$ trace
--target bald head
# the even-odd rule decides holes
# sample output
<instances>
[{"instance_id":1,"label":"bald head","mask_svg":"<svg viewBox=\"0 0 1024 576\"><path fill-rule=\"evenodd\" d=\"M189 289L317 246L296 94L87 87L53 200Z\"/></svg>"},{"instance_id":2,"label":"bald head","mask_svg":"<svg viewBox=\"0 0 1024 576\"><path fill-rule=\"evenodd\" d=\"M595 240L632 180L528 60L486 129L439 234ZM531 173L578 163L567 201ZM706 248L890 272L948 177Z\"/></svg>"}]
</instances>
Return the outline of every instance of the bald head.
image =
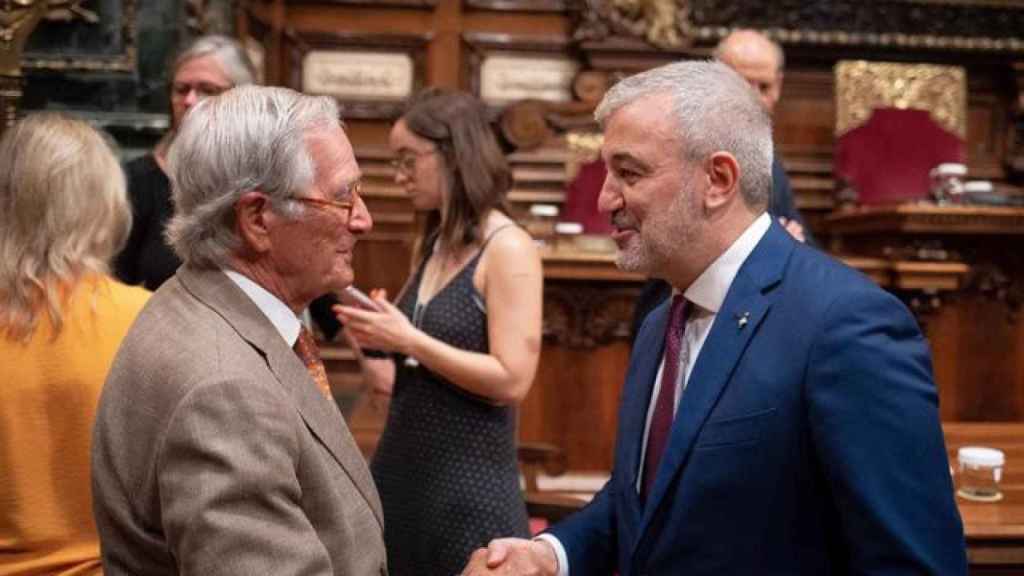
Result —
<instances>
[{"instance_id":1,"label":"bald head","mask_svg":"<svg viewBox=\"0 0 1024 576\"><path fill-rule=\"evenodd\" d=\"M781 94L783 76L784 58L782 48L764 35L754 30L741 29L733 32L721 41L714 51L715 58L730 66L746 79L757 92L764 107L771 114Z\"/></svg>"}]
</instances>

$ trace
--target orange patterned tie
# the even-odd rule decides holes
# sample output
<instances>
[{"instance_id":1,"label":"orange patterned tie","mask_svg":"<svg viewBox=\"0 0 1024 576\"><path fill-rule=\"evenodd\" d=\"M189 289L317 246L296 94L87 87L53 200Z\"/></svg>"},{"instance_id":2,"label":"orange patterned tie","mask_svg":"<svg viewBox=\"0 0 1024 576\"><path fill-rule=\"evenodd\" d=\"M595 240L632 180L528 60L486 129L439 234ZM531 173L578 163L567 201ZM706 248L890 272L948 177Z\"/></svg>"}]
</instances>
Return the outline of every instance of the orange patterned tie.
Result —
<instances>
[{"instance_id":1,"label":"orange patterned tie","mask_svg":"<svg viewBox=\"0 0 1024 576\"><path fill-rule=\"evenodd\" d=\"M320 356L318 348L310 332L303 326L295 343L294 349L303 363L319 389L328 398L332 398L332 395L325 368Z\"/></svg>"}]
</instances>

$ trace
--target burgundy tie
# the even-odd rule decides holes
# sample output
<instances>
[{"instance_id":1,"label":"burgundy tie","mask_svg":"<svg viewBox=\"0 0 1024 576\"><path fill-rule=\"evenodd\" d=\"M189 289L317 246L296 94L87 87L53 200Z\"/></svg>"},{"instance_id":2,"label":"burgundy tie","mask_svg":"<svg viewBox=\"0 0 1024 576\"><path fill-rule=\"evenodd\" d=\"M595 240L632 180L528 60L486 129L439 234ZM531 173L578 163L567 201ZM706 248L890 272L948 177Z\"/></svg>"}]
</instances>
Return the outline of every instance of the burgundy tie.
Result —
<instances>
[{"instance_id":1,"label":"burgundy tie","mask_svg":"<svg viewBox=\"0 0 1024 576\"><path fill-rule=\"evenodd\" d=\"M654 483L662 456L668 441L674 416L675 384L678 376L680 355L686 316L686 298L678 293L673 298L669 314L669 319L666 331L664 361L660 388L651 419L644 460L641 497L644 501Z\"/></svg>"},{"instance_id":2,"label":"burgundy tie","mask_svg":"<svg viewBox=\"0 0 1024 576\"><path fill-rule=\"evenodd\" d=\"M294 346L295 351L301 360L320 391L328 398L332 397L330 387L325 368L320 356L318 348L310 332L303 326L300 331L298 338Z\"/></svg>"}]
</instances>

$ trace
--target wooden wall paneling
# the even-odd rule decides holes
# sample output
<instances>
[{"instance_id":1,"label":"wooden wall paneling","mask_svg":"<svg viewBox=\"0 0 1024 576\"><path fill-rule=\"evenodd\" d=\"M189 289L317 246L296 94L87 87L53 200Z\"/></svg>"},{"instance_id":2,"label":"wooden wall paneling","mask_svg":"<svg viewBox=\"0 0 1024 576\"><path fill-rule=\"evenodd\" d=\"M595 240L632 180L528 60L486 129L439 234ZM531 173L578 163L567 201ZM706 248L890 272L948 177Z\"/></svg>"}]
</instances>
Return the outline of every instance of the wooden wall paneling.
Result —
<instances>
[{"instance_id":1,"label":"wooden wall paneling","mask_svg":"<svg viewBox=\"0 0 1024 576\"><path fill-rule=\"evenodd\" d=\"M835 113L833 72L830 66L790 66L785 73L782 95L776 108L773 123L775 144L786 168L794 195L794 202L814 234L820 238L826 234L824 216L834 208L834 183L832 175L832 151L834 140Z\"/></svg>"},{"instance_id":2,"label":"wooden wall paneling","mask_svg":"<svg viewBox=\"0 0 1024 576\"><path fill-rule=\"evenodd\" d=\"M520 409L519 440L526 442L546 442L559 447L566 454L567 468L572 471L607 471L611 469L619 401L630 350L628 342L620 341L597 349L581 350L545 343L542 349L540 363L534 385Z\"/></svg>"},{"instance_id":3,"label":"wooden wall paneling","mask_svg":"<svg viewBox=\"0 0 1024 576\"><path fill-rule=\"evenodd\" d=\"M429 85L450 88L463 88L461 36L464 26L462 7L459 0L445 0L438 8L434 15L433 28L435 37L430 46L429 56L430 68Z\"/></svg>"},{"instance_id":4,"label":"wooden wall paneling","mask_svg":"<svg viewBox=\"0 0 1024 576\"><path fill-rule=\"evenodd\" d=\"M277 56L272 45L273 31L267 19L251 5L255 3L249 2L240 6L237 27L239 37L257 68L257 77L265 84L274 85L270 82L272 62ZM278 74L277 69L272 74ZM259 58L255 57L258 51Z\"/></svg>"},{"instance_id":5,"label":"wooden wall paneling","mask_svg":"<svg viewBox=\"0 0 1024 576\"><path fill-rule=\"evenodd\" d=\"M403 285L410 272L418 227L415 213L404 193L394 182L394 169L390 166L391 154L386 150L365 148L357 152L357 157L363 176L363 196L374 222L373 228L357 245L353 263L356 273L356 285L366 291L376 288L385 288L390 297L394 298Z\"/></svg>"},{"instance_id":6,"label":"wooden wall paneling","mask_svg":"<svg viewBox=\"0 0 1024 576\"><path fill-rule=\"evenodd\" d=\"M835 113L834 90L834 77L831 65L810 67L786 68L782 94L778 103L773 120L774 136L785 158L818 159L831 159L834 142Z\"/></svg>"},{"instance_id":7,"label":"wooden wall paneling","mask_svg":"<svg viewBox=\"0 0 1024 576\"><path fill-rule=\"evenodd\" d=\"M967 152L970 178L1005 180L1008 175L1006 169L1006 140L1011 115L1007 112L1012 109L1014 94L1011 87L1013 73L1011 67L1005 64L975 66L967 68L968 86Z\"/></svg>"},{"instance_id":8,"label":"wooden wall paneling","mask_svg":"<svg viewBox=\"0 0 1024 576\"><path fill-rule=\"evenodd\" d=\"M282 74L283 65L282 40L282 31L285 19L284 6L283 0L243 0L238 6L238 31L241 38L250 37L260 44L263 50L264 59L263 64L263 81L268 85L283 85Z\"/></svg>"},{"instance_id":9,"label":"wooden wall paneling","mask_svg":"<svg viewBox=\"0 0 1024 576\"><path fill-rule=\"evenodd\" d=\"M566 165L569 154L559 150L541 150L537 151L511 154L509 160L514 180L508 196L512 216L520 222L525 222L528 218L529 207L533 204L552 204L560 207L564 203L567 180Z\"/></svg>"},{"instance_id":10,"label":"wooden wall paneling","mask_svg":"<svg viewBox=\"0 0 1024 576\"><path fill-rule=\"evenodd\" d=\"M619 400L630 352L629 331L635 301L639 294L642 278L619 272L609 260L597 265L608 272L608 280L597 282L591 280L600 270L571 262L561 267L557 261L545 258L544 344L534 385L520 409L519 436L521 441L550 443L564 450L569 470L607 471L611 468Z\"/></svg>"}]
</instances>

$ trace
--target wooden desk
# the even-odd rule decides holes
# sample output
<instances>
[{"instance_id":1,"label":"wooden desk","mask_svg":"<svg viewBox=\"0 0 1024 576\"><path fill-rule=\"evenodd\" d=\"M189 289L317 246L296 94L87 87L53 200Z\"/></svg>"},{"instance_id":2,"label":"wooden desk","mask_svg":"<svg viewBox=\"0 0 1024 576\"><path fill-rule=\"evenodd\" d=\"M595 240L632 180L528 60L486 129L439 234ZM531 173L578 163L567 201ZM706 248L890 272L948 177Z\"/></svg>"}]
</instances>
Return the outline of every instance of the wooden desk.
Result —
<instances>
[{"instance_id":1,"label":"wooden desk","mask_svg":"<svg viewBox=\"0 0 1024 576\"><path fill-rule=\"evenodd\" d=\"M1024 231L1024 207L940 206L929 204L904 204L843 209L830 214L827 219L832 238L829 250L859 269L858 262L874 263L874 268L863 270L902 299L915 314L931 344L935 378L940 394L943 421L1024 422L1024 357L1021 353L1024 331L1020 313L1024 300L1024 252L1018 248Z\"/></svg>"},{"instance_id":2,"label":"wooden desk","mask_svg":"<svg viewBox=\"0 0 1024 576\"><path fill-rule=\"evenodd\" d=\"M962 446L979 445L997 448L1004 451L1007 461L1001 486L1004 496L1002 501L994 503L971 502L956 496L957 504L963 520L971 575L1024 575L1024 424L986 423L960 423L950 422L943 425L951 465L956 469L956 452ZM588 500L577 492L537 491L527 493L527 502L531 515L543 517L555 522L583 507Z\"/></svg>"},{"instance_id":3,"label":"wooden desk","mask_svg":"<svg viewBox=\"0 0 1024 576\"><path fill-rule=\"evenodd\" d=\"M1024 575L1024 424L1010 423L958 423L948 422L943 425L951 464L956 469L956 452L961 446L978 445L998 448L1006 453L1006 464L1001 484L1004 500L994 503L981 503L968 501L958 496L957 502L964 524L971 574L1000 575Z\"/></svg>"},{"instance_id":4,"label":"wooden desk","mask_svg":"<svg viewBox=\"0 0 1024 576\"><path fill-rule=\"evenodd\" d=\"M631 347L629 339L633 311L644 280L642 275L623 272L616 267L614 254L561 249L542 251L544 271L544 337L538 369L533 387L520 408L519 439L523 442L542 442L557 446L565 455L568 468L572 470L598 471L610 469L617 421L618 397L623 384Z\"/></svg>"}]
</instances>

